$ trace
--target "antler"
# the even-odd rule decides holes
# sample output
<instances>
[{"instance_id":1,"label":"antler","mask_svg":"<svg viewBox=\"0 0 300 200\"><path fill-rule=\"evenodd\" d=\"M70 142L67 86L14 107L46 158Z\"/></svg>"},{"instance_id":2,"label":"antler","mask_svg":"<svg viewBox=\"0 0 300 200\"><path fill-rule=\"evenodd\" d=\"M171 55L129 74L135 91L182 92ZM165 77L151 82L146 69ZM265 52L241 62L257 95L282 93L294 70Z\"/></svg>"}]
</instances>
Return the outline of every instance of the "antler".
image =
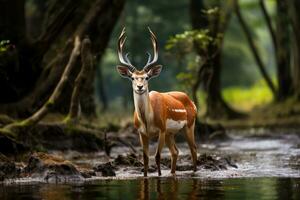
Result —
<instances>
[{"instance_id":1,"label":"antler","mask_svg":"<svg viewBox=\"0 0 300 200\"><path fill-rule=\"evenodd\" d=\"M130 62L128 57L129 53L126 53L125 55L125 59L123 56L123 46L126 40L125 31L125 27L124 27L119 37L118 42L118 56L121 63L127 67L128 67L128 69L132 72L133 72L137 69L130 63L132 62Z\"/></svg>"},{"instance_id":2,"label":"antler","mask_svg":"<svg viewBox=\"0 0 300 200\"><path fill-rule=\"evenodd\" d=\"M148 57L148 60L146 64L143 69L147 72L148 71L152 68L157 61L158 59L158 50L157 39L155 35L148 26L149 33L150 31L152 46L153 46L154 56L152 62L151 59L151 55L148 51L147 53Z\"/></svg>"}]
</instances>

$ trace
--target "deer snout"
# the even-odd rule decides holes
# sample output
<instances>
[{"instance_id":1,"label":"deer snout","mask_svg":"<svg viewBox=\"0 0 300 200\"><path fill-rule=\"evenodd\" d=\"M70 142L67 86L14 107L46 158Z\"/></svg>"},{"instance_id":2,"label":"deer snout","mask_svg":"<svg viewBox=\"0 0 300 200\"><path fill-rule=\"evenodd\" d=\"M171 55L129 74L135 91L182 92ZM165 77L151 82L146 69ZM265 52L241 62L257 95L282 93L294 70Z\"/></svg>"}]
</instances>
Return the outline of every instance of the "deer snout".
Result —
<instances>
[{"instance_id":1,"label":"deer snout","mask_svg":"<svg viewBox=\"0 0 300 200\"><path fill-rule=\"evenodd\" d=\"M138 90L142 90L143 89L143 85L137 85Z\"/></svg>"}]
</instances>

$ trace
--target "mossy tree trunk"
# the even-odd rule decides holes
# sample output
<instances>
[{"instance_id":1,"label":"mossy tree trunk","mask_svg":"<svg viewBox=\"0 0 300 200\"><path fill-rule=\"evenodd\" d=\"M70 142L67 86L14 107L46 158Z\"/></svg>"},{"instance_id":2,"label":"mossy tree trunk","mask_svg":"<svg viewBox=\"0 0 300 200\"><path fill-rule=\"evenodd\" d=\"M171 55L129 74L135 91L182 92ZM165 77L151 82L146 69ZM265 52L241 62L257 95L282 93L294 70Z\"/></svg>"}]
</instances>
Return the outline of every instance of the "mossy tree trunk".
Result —
<instances>
[{"instance_id":1,"label":"mossy tree trunk","mask_svg":"<svg viewBox=\"0 0 300 200\"><path fill-rule=\"evenodd\" d=\"M111 1L101 0L94 1L72 0L63 1L55 0L50 1L46 12L42 30L40 36L36 39L28 38L26 28L24 12L24 1L11 0L13 1L0 1L1 16L0 21L1 30L6 30L6 35L1 31L0 40L10 39L11 45L6 52L0 54L0 87L1 91L0 112L15 117L27 117L36 111L49 97L60 78L68 61L68 57L73 48L69 41L64 45L61 44L61 38L72 38L75 34L80 36L89 35L94 42L92 48L93 55L98 55L96 59L100 61L109 40L110 35L123 8L125 0L115 0ZM93 98L94 94L94 76L91 76L85 87L86 94L82 96L81 101L87 102L82 108L83 112L92 113L95 111L95 107ZM60 99L58 109L64 108L68 111L71 94L66 88L65 98ZM74 71L68 87L72 87L78 71ZM61 49L59 55L50 48L56 46ZM17 28L20 29L13 34L9 34ZM12 22L14 20L19 22ZM8 23L10 19L11 23Z\"/></svg>"}]
</instances>

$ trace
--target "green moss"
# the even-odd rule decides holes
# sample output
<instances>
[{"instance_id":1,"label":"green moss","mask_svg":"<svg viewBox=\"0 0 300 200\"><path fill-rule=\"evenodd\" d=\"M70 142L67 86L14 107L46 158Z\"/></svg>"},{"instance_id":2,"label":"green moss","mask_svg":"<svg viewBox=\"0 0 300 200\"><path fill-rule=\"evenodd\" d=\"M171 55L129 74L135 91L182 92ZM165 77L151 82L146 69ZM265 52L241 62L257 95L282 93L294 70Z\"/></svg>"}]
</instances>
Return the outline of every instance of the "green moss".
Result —
<instances>
[{"instance_id":1,"label":"green moss","mask_svg":"<svg viewBox=\"0 0 300 200\"><path fill-rule=\"evenodd\" d=\"M16 133L15 133L9 129L5 128L1 128L0 130L0 134L7 136L11 138L16 138L17 134L16 136Z\"/></svg>"},{"instance_id":2,"label":"green moss","mask_svg":"<svg viewBox=\"0 0 300 200\"><path fill-rule=\"evenodd\" d=\"M55 102L51 100L48 100L46 104L46 107L50 108L54 106Z\"/></svg>"}]
</instances>

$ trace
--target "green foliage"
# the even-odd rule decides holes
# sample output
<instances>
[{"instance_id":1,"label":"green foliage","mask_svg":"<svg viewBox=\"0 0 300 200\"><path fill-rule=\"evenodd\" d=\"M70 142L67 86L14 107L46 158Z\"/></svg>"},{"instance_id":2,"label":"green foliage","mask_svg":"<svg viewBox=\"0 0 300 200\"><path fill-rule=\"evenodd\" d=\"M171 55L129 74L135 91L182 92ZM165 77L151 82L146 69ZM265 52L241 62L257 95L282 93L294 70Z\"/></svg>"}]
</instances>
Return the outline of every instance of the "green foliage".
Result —
<instances>
[{"instance_id":1,"label":"green foliage","mask_svg":"<svg viewBox=\"0 0 300 200\"><path fill-rule=\"evenodd\" d=\"M10 40L1 40L0 43L0 53L5 52L8 50L8 46L10 45Z\"/></svg>"},{"instance_id":2,"label":"green foliage","mask_svg":"<svg viewBox=\"0 0 300 200\"><path fill-rule=\"evenodd\" d=\"M203 29L201 30L196 30L186 31L180 34L177 34L169 39L167 42L166 47L165 45L166 50L176 49L179 53L184 55L190 53L194 51L194 47L195 45L198 47L195 47L205 54L206 56L208 47L211 43L215 43L218 41L214 41L212 37L210 37L208 29Z\"/></svg>"},{"instance_id":3,"label":"green foliage","mask_svg":"<svg viewBox=\"0 0 300 200\"><path fill-rule=\"evenodd\" d=\"M176 75L177 80L183 85L185 89L189 90L197 79L198 74L197 72L204 62L205 63L209 56L208 49L212 46L217 46L219 42L218 40L211 37L208 29L202 29L200 30L193 30L184 32L171 37L166 44L165 49L175 55L179 62L186 60L188 64L187 63L187 67ZM195 53L196 50L197 56Z\"/></svg>"},{"instance_id":4,"label":"green foliage","mask_svg":"<svg viewBox=\"0 0 300 200\"><path fill-rule=\"evenodd\" d=\"M266 84L264 80L260 80L255 84L251 87L247 88L243 87L229 87L225 89L223 89L222 94L225 100L231 104L232 106L245 111L249 111L256 107L264 105L269 103L273 101L273 96L269 88Z\"/></svg>"}]
</instances>

